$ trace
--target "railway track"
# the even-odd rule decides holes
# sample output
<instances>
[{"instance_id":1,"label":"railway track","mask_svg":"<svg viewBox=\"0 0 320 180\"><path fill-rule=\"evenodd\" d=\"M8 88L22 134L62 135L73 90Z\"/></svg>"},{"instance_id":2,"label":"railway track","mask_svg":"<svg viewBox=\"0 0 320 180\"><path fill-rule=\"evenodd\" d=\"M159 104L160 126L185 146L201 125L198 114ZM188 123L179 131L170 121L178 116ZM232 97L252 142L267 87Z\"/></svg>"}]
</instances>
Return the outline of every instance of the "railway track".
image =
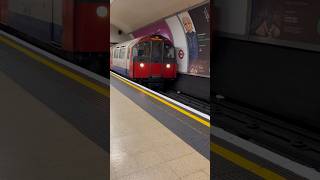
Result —
<instances>
[{"instance_id":1,"label":"railway track","mask_svg":"<svg viewBox=\"0 0 320 180\"><path fill-rule=\"evenodd\" d=\"M225 100L213 101L214 107L212 110L215 115L214 125L245 139L263 147L264 147L295 161L320 171L320 143L319 132L309 131L309 130L298 126L289 121L279 117L270 116L264 113L240 106L232 102Z\"/></svg>"},{"instance_id":2,"label":"railway track","mask_svg":"<svg viewBox=\"0 0 320 180\"><path fill-rule=\"evenodd\" d=\"M162 94L177 101L193 108L203 113L210 115L210 103L196 98L180 92L170 89L166 90L156 90L157 92Z\"/></svg>"}]
</instances>

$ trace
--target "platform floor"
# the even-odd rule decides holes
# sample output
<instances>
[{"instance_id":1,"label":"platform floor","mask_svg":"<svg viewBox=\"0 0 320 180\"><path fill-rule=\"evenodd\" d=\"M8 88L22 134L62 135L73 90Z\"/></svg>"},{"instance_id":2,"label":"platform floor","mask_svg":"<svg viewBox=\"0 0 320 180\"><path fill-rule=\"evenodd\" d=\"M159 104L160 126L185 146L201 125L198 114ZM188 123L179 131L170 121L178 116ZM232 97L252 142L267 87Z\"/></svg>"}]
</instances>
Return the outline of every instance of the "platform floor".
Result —
<instances>
[{"instance_id":1,"label":"platform floor","mask_svg":"<svg viewBox=\"0 0 320 180\"><path fill-rule=\"evenodd\" d=\"M109 156L107 152L108 146L107 130L108 114L107 98L102 96L90 89L61 74L45 65L34 60L30 55L34 53L26 48L16 44L12 40L10 45L3 41L1 34L0 38L0 119L0 140L1 144L0 153L0 179L7 180L58 180L68 180L72 179L91 180L105 180L109 176L108 169L108 160ZM64 70L71 71L71 70L61 66ZM100 102L99 99L105 99Z\"/></svg>"},{"instance_id":2,"label":"platform floor","mask_svg":"<svg viewBox=\"0 0 320 180\"><path fill-rule=\"evenodd\" d=\"M110 135L111 143L110 159L111 165L111 180L123 180L127 179L134 180L161 180L182 179L186 180L190 179L205 180L210 180L210 165L209 156L204 154L208 152L209 140L209 128L203 131L204 135L198 132L203 139L194 134L197 127L192 130L177 133L178 129L171 128L174 126L185 126L190 127L176 119L176 115L164 110L167 108L142 93L127 86L112 76L111 81L111 120L111 131ZM154 109L159 116L157 116L151 112L146 111L146 106L152 108L155 104L165 109ZM195 148L198 143L198 147L207 148L203 154ZM172 126L163 121L167 118L170 113L169 120ZM189 134L189 140L184 140L187 135L182 134ZM206 141L206 146L201 146L204 141ZM191 139L195 142L192 143Z\"/></svg>"},{"instance_id":3,"label":"platform floor","mask_svg":"<svg viewBox=\"0 0 320 180\"><path fill-rule=\"evenodd\" d=\"M316 170L298 163L279 155L277 153L236 136L214 126L211 131L211 179L224 180L231 180L235 179L240 180L258 180L262 179L273 180L316 180L320 179L320 172L316 171Z\"/></svg>"}]
</instances>

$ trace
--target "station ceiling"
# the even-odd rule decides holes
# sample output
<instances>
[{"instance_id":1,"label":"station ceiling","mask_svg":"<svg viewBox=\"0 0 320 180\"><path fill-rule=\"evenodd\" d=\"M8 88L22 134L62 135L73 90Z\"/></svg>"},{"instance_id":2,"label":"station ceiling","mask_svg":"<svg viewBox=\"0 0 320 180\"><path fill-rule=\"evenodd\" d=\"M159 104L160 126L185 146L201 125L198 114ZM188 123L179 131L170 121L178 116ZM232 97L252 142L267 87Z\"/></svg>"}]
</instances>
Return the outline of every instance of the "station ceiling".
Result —
<instances>
[{"instance_id":1,"label":"station ceiling","mask_svg":"<svg viewBox=\"0 0 320 180\"><path fill-rule=\"evenodd\" d=\"M200 3L207 1L208 0L111 0L110 19L112 24L120 29L125 33L129 33L133 31L163 18L193 6Z\"/></svg>"}]
</instances>

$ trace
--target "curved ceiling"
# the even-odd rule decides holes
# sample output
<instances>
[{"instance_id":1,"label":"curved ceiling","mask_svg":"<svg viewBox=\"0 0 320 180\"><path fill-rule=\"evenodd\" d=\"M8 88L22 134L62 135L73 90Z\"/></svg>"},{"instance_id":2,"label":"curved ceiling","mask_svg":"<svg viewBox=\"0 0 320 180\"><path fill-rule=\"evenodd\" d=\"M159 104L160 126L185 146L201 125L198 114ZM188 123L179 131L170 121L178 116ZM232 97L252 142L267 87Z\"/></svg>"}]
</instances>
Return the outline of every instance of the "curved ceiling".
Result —
<instances>
[{"instance_id":1,"label":"curved ceiling","mask_svg":"<svg viewBox=\"0 0 320 180\"><path fill-rule=\"evenodd\" d=\"M200 3L207 1L208 0L111 0L110 19L110 23L122 30L123 32L128 33L145 26L158 20L193 6Z\"/></svg>"}]
</instances>

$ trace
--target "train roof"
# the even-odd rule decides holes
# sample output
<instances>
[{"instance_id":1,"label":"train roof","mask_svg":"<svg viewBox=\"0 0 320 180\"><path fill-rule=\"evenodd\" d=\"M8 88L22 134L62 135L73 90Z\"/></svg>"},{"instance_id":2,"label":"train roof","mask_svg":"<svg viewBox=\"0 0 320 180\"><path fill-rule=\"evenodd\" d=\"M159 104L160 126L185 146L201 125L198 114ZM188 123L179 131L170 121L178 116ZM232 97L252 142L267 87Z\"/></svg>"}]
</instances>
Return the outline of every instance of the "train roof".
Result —
<instances>
[{"instance_id":1,"label":"train roof","mask_svg":"<svg viewBox=\"0 0 320 180\"><path fill-rule=\"evenodd\" d=\"M143 37L141 37L131 40L121 43L115 45L110 48L126 47L131 46L129 45L134 44L140 41Z\"/></svg>"},{"instance_id":2,"label":"train roof","mask_svg":"<svg viewBox=\"0 0 320 180\"><path fill-rule=\"evenodd\" d=\"M168 39L166 38L161 35L145 35L147 36L142 36L138 38L133 39L122 43L117 44L111 47L112 48L114 48L127 47L137 43L141 40L147 37L152 36L159 36L163 38L164 39Z\"/></svg>"}]
</instances>

